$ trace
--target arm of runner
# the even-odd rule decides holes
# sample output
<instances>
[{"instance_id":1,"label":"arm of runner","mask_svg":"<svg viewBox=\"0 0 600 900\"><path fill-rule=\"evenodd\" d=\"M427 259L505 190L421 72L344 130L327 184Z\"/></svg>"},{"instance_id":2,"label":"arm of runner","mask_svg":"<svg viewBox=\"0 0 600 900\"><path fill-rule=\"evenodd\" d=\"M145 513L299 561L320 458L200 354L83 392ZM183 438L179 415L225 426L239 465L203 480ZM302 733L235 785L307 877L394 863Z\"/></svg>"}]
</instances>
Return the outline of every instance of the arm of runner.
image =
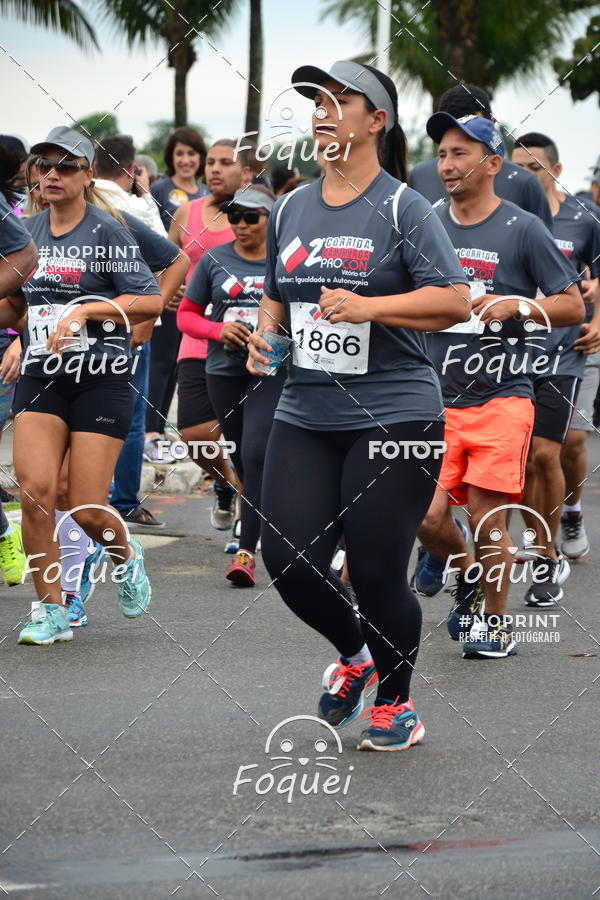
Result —
<instances>
[{"instance_id":1,"label":"arm of runner","mask_svg":"<svg viewBox=\"0 0 600 900\"><path fill-rule=\"evenodd\" d=\"M12 295L0 299L0 329L13 328L15 331L17 325L26 312L26 304L23 298L19 295Z\"/></svg>"},{"instance_id":2,"label":"arm of runner","mask_svg":"<svg viewBox=\"0 0 600 900\"><path fill-rule=\"evenodd\" d=\"M0 298L11 294L21 286L35 267L38 259L38 250L31 239L22 249L0 256Z\"/></svg>"},{"instance_id":3,"label":"arm of runner","mask_svg":"<svg viewBox=\"0 0 600 900\"><path fill-rule=\"evenodd\" d=\"M582 323L585 315L585 309L579 288L576 284L571 284L561 292L535 300L515 295L489 305L493 299L499 299L496 295L486 294L474 301L472 307L473 313L478 316L481 312L481 320L484 324L488 324L492 321L502 321L518 315L518 306L520 301L528 303L531 311L527 318L541 324L545 324L549 321L552 326L560 327Z\"/></svg>"},{"instance_id":4,"label":"arm of runner","mask_svg":"<svg viewBox=\"0 0 600 900\"><path fill-rule=\"evenodd\" d=\"M319 303L324 317L334 324L341 321L357 324L372 321L391 327L406 328L423 331L437 331L468 320L470 315L470 292L468 286L461 284L452 284L445 286L437 286L429 285L403 294L378 297L365 297L343 289L332 290L322 286Z\"/></svg>"},{"instance_id":5,"label":"arm of runner","mask_svg":"<svg viewBox=\"0 0 600 900\"><path fill-rule=\"evenodd\" d=\"M166 268L157 277L164 310L168 306L176 295L185 279L191 263L189 257L181 250L179 256Z\"/></svg>"},{"instance_id":6,"label":"arm of runner","mask_svg":"<svg viewBox=\"0 0 600 900\"><path fill-rule=\"evenodd\" d=\"M593 302L594 308L594 312L590 322L582 324L580 337L574 343L574 348L585 355L589 355L597 352L600 348L600 289L598 279L593 279L587 283L595 286L595 290L590 291L590 300L587 302Z\"/></svg>"},{"instance_id":7,"label":"arm of runner","mask_svg":"<svg viewBox=\"0 0 600 900\"><path fill-rule=\"evenodd\" d=\"M254 367L255 361L268 366L270 361L262 355L261 351L268 351L272 349L268 343L268 331L277 332L285 321L285 313L283 304L279 301L270 298L264 293L259 308L257 331L251 334L247 344L248 356L246 367L250 374L257 376L264 376L264 372L257 371Z\"/></svg>"},{"instance_id":8,"label":"arm of runner","mask_svg":"<svg viewBox=\"0 0 600 900\"><path fill-rule=\"evenodd\" d=\"M163 306L160 294L137 295L124 294L114 298L111 303L101 301L86 303L75 306L69 314L57 322L56 329L49 337L46 347L52 353L62 354L69 341L81 328L88 321L98 321L103 322L109 320L122 324L125 319L131 325L155 318L161 313Z\"/></svg>"},{"instance_id":9,"label":"arm of runner","mask_svg":"<svg viewBox=\"0 0 600 900\"><path fill-rule=\"evenodd\" d=\"M21 354L22 347L21 343L21 339L17 337L11 343L4 353L0 365L0 378L4 384L12 383L18 379L20 370Z\"/></svg>"},{"instance_id":10,"label":"arm of runner","mask_svg":"<svg viewBox=\"0 0 600 900\"><path fill-rule=\"evenodd\" d=\"M223 325L221 322L214 322L204 316L206 306L195 302L185 296L182 301L177 312L177 325L180 331L189 336L198 339L209 339L219 341Z\"/></svg>"}]
</instances>

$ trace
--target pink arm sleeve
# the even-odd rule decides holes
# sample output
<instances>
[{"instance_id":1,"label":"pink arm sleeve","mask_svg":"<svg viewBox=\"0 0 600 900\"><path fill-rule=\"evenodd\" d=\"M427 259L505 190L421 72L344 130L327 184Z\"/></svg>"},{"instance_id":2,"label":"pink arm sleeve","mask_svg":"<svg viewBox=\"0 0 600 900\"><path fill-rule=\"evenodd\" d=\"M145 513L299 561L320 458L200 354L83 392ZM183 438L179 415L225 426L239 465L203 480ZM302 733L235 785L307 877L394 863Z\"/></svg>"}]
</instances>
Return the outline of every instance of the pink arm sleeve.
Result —
<instances>
[{"instance_id":1,"label":"pink arm sleeve","mask_svg":"<svg viewBox=\"0 0 600 900\"><path fill-rule=\"evenodd\" d=\"M207 319L203 314L206 308L205 306L200 306L184 296L178 309L177 314L177 326L181 332L194 338L218 340L223 324L222 322L213 322Z\"/></svg>"}]
</instances>

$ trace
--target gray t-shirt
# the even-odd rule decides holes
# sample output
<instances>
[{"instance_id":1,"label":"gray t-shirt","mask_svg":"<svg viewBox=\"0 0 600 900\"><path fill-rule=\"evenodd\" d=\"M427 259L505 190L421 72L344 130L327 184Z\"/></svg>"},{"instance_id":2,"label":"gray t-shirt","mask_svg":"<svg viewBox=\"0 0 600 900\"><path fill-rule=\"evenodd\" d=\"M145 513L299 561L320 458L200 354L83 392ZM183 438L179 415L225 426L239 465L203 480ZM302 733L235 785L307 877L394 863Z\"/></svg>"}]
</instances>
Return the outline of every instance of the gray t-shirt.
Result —
<instances>
[{"instance_id":1,"label":"gray t-shirt","mask_svg":"<svg viewBox=\"0 0 600 900\"><path fill-rule=\"evenodd\" d=\"M160 235L136 217L122 210L121 214L139 247L142 258L152 272L160 273L177 259L181 251L176 245L165 237Z\"/></svg>"},{"instance_id":2,"label":"gray t-shirt","mask_svg":"<svg viewBox=\"0 0 600 900\"><path fill-rule=\"evenodd\" d=\"M522 167L504 159L500 172L494 178L494 191L498 197L514 203L521 208L540 217L547 227L552 228L552 215L543 189L537 177ZM426 197L432 205L439 201L447 202L448 196L437 172L437 159L429 159L415 165L410 175L410 182L414 190Z\"/></svg>"},{"instance_id":3,"label":"gray t-shirt","mask_svg":"<svg viewBox=\"0 0 600 900\"><path fill-rule=\"evenodd\" d=\"M190 193L178 187L169 176L164 176L152 184L150 189L151 193L158 205L162 222L167 232L169 231L175 213L178 207L185 203L199 198L207 194L209 189L203 184L197 182L197 189L195 193Z\"/></svg>"},{"instance_id":4,"label":"gray t-shirt","mask_svg":"<svg viewBox=\"0 0 600 900\"><path fill-rule=\"evenodd\" d=\"M274 418L314 430L350 430L407 421L430 421L442 415L439 383L427 353L425 334L415 330L390 327L374 322L357 325L320 323L320 287L347 289L370 298L406 293L428 285L445 286L452 283L467 283L441 224L425 200L398 181L382 170L363 193L343 206L329 206L322 200L321 178L278 199L269 219L265 295L284 304L286 325L295 340L292 363Z\"/></svg>"},{"instance_id":5,"label":"gray t-shirt","mask_svg":"<svg viewBox=\"0 0 600 900\"><path fill-rule=\"evenodd\" d=\"M586 277L586 266L590 268L591 278L600 276L600 223L588 208L583 208L576 200L569 198L561 204L557 213L553 218L553 231L555 242L563 254L575 267L579 280ZM583 378L586 356L574 348L574 343L581 335L581 325L573 325L568 327L553 329L551 351L559 355L557 365L553 367L553 374ZM594 311L593 304L586 304L586 321L590 321Z\"/></svg>"},{"instance_id":6,"label":"gray t-shirt","mask_svg":"<svg viewBox=\"0 0 600 900\"><path fill-rule=\"evenodd\" d=\"M233 248L232 242L214 248L202 256L186 289L185 297L201 307L211 307L210 320L215 322L239 321L251 331L255 330L259 306L264 287L266 260L248 260L238 255ZM207 374L229 376L247 375L245 363L247 356L245 350L229 352L219 341L209 340L206 367Z\"/></svg>"},{"instance_id":7,"label":"gray t-shirt","mask_svg":"<svg viewBox=\"0 0 600 900\"><path fill-rule=\"evenodd\" d=\"M12 211L3 194L0 191L0 255L6 256L24 249L29 243L31 238L21 221ZM3 329L0 329L0 359L15 337Z\"/></svg>"},{"instance_id":8,"label":"gray t-shirt","mask_svg":"<svg viewBox=\"0 0 600 900\"><path fill-rule=\"evenodd\" d=\"M36 270L20 289L29 307L28 322L23 334L22 373L43 378L51 378L65 373L65 367L72 353L64 353L59 366L55 356L51 364L47 363L48 357L34 357L28 350L30 343L30 331L40 310L33 316L31 307L47 307L54 304L64 305L81 297L91 296L81 302L96 302L100 298L112 299L123 294L144 295L159 294L159 288L131 232L108 214L87 203L86 214L80 223L66 235L54 236L50 230L50 210L45 211L24 222L39 251L39 258ZM123 323L92 321L86 323L90 347L81 354L87 365L92 360L94 371L101 372L106 361L130 357L130 334L124 316ZM39 322L37 339L42 340L43 322Z\"/></svg>"},{"instance_id":9,"label":"gray t-shirt","mask_svg":"<svg viewBox=\"0 0 600 900\"><path fill-rule=\"evenodd\" d=\"M479 406L498 397L533 397L531 374L553 374L551 353L543 355L546 340L552 340L552 329L547 323L544 328L533 330L513 318L480 329L477 318L473 314L469 321L429 335L430 352L441 381L445 406L460 408ZM574 269L557 248L552 236L539 218L506 201L502 201L487 219L475 225L460 225L451 218L449 203L435 209L453 244L459 261L471 283L483 284L486 294L515 295L534 300L539 287L545 295L557 294L578 280ZM535 358L538 372L532 364Z\"/></svg>"}]
</instances>

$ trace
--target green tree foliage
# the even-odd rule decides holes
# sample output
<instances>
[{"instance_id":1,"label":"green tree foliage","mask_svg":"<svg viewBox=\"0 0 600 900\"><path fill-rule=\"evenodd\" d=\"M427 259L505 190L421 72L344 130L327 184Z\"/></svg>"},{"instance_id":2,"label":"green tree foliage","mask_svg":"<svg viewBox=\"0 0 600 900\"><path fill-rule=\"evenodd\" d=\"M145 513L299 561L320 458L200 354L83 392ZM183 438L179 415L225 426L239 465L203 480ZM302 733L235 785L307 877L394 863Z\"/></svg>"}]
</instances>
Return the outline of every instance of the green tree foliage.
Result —
<instances>
[{"instance_id":1,"label":"green tree foliage","mask_svg":"<svg viewBox=\"0 0 600 900\"><path fill-rule=\"evenodd\" d=\"M434 105L444 91L460 82L475 83L492 94L499 85L511 80L535 77L564 40L565 34L582 20L581 12L598 5L590 0L542 0L535 2L512 0L433 0L425 4L420 0L392 0L392 30L390 56L393 72L405 86L416 85L430 94ZM372 50L375 40L378 0L325 0L326 13L341 22L363 22L367 46ZM372 53L362 61L374 59Z\"/></svg>"},{"instance_id":2,"label":"green tree foliage","mask_svg":"<svg viewBox=\"0 0 600 900\"><path fill-rule=\"evenodd\" d=\"M573 101L584 100L595 92L598 94L598 101L600 105L600 16L594 16L589 22L585 36L574 41L571 59L554 58L553 66L559 77L559 81L568 85Z\"/></svg>"},{"instance_id":3,"label":"green tree foliage","mask_svg":"<svg viewBox=\"0 0 600 900\"><path fill-rule=\"evenodd\" d=\"M79 131L97 141L101 141L105 138L119 134L119 128L117 119L113 114L104 112L97 112L89 115L80 119L73 124L73 128Z\"/></svg>"},{"instance_id":4,"label":"green tree foliage","mask_svg":"<svg viewBox=\"0 0 600 900\"><path fill-rule=\"evenodd\" d=\"M94 30L77 3L72 0L0 0L0 15L3 19L12 16L24 23L47 28L60 33L71 39L83 49L98 48L97 38Z\"/></svg>"}]
</instances>

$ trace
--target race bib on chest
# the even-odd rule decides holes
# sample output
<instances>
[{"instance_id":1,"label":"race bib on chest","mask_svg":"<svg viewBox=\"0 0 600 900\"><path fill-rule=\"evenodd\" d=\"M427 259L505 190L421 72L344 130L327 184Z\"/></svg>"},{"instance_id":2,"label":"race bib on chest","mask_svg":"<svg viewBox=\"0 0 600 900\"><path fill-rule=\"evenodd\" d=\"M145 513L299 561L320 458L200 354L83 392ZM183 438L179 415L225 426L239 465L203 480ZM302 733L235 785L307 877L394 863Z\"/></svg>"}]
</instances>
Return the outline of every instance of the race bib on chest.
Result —
<instances>
[{"instance_id":1,"label":"race bib on chest","mask_svg":"<svg viewBox=\"0 0 600 900\"><path fill-rule=\"evenodd\" d=\"M292 335L294 341L293 364L299 367L336 373L357 375L366 373L368 369L370 330L370 322L354 324L343 322L333 324L323 319L319 305L309 303L295 302L290 304Z\"/></svg>"},{"instance_id":2,"label":"race bib on chest","mask_svg":"<svg viewBox=\"0 0 600 900\"><path fill-rule=\"evenodd\" d=\"M250 331L256 331L258 320L258 305L251 307L231 307L226 310L223 320L225 322L239 322L247 326Z\"/></svg>"},{"instance_id":3,"label":"race bib on chest","mask_svg":"<svg viewBox=\"0 0 600 900\"><path fill-rule=\"evenodd\" d=\"M43 356L52 354L45 346L51 334L56 331L57 324L63 315L67 315L73 310L73 306L67 306L60 304L43 304L45 305L29 306L27 316L27 323L29 339L29 354L35 356ZM74 332L72 338L64 341L64 352L81 352L89 349L89 344L86 324L83 324L79 332Z\"/></svg>"}]
</instances>

